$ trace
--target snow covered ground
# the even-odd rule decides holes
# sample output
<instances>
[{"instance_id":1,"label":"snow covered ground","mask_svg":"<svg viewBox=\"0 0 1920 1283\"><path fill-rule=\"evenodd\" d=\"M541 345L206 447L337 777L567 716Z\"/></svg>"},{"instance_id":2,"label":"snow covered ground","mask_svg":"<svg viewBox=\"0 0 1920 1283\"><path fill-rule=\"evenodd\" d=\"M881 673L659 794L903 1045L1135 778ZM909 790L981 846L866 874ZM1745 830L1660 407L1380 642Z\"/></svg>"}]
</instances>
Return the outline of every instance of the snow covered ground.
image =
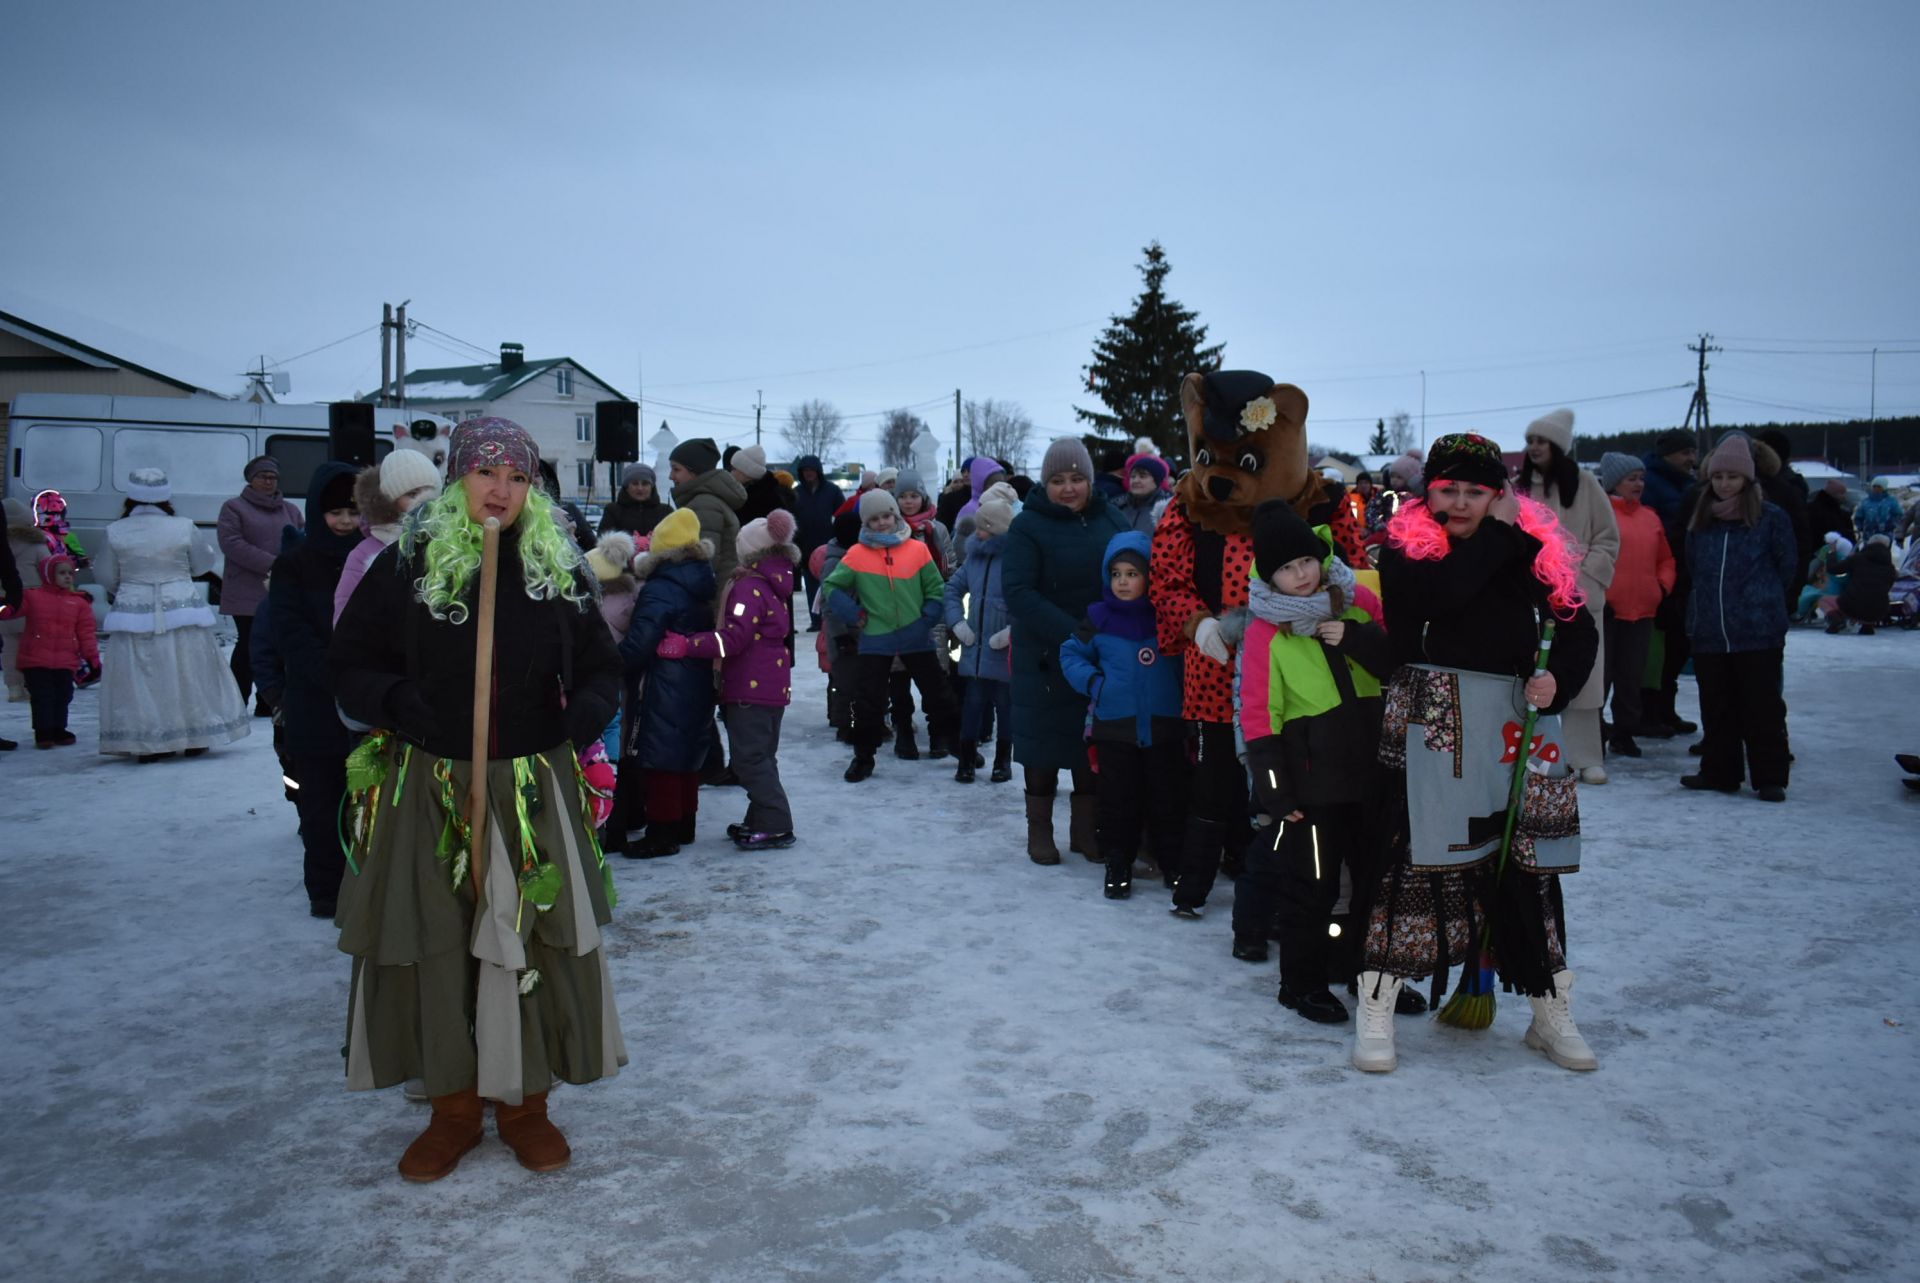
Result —
<instances>
[{"instance_id":1,"label":"snow covered ground","mask_svg":"<svg viewBox=\"0 0 1920 1283\"><path fill-rule=\"evenodd\" d=\"M282 799L266 729L206 759L141 766L95 756L94 694L76 698L77 748L0 757L0 881L14 960L3 994L0 1277L24 1280L762 1280L1799 1279L1916 1277L1920 1122L1916 1118L1916 809L1890 754L1919 750L1920 636L1836 637L1796 631L1787 652L1796 770L1789 804L1681 792L1685 743L1657 745L1583 797L1587 870L1567 883L1576 1013L1603 1066L1578 1076L1521 1047L1527 1005L1504 997L1494 1029L1478 1036L1402 1018L1398 1073L1363 1077L1346 1066L1346 1030L1310 1025L1275 1005L1275 971L1230 960L1226 885L1200 925L1173 919L1150 884L1129 904L1103 901L1094 865L1037 868L1024 859L1019 784L955 786L948 763L894 761L858 788L839 781L846 756L822 725L822 679L804 665L782 758L803 841L790 851L743 856L720 836L743 804L738 791L703 791L702 841L673 860L615 863L622 900L609 944L633 1064L613 1082L556 1092L553 1111L575 1148L570 1169L534 1177L492 1139L439 1185L408 1186L393 1165L426 1114L394 1092L349 1095L341 1071L347 961L305 906L293 812ZM25 704L0 705L0 734L31 743Z\"/></svg>"}]
</instances>

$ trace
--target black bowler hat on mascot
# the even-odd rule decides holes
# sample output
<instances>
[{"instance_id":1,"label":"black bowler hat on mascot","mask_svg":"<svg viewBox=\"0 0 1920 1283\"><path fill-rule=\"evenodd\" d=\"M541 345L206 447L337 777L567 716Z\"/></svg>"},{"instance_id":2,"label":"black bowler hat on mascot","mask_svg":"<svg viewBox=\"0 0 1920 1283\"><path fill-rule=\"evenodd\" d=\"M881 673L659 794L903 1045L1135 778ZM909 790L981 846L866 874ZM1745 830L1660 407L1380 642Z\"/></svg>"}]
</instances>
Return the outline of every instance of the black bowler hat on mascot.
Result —
<instances>
[{"instance_id":1,"label":"black bowler hat on mascot","mask_svg":"<svg viewBox=\"0 0 1920 1283\"><path fill-rule=\"evenodd\" d=\"M1311 557L1320 562L1333 552L1332 547L1284 500L1268 500L1258 506L1251 521L1256 573L1267 582L1281 566L1303 557Z\"/></svg>"}]
</instances>

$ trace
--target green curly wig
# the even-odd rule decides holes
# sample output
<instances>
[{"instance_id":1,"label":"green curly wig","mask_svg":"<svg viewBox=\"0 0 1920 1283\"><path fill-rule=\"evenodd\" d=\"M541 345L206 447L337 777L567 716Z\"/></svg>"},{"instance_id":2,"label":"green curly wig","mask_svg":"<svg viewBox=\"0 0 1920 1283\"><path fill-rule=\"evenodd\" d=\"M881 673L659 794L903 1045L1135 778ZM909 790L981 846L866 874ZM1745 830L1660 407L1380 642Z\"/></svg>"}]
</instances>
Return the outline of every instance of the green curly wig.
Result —
<instances>
[{"instance_id":1,"label":"green curly wig","mask_svg":"<svg viewBox=\"0 0 1920 1283\"><path fill-rule=\"evenodd\" d=\"M421 539L425 539L424 572L415 582L416 595L434 617L460 626L470 615L467 599L480 567L484 528L469 517L465 488L456 482L420 510L419 519L408 521L402 537L403 553L411 560ZM524 507L515 527L525 590L534 599L562 598L581 607L588 599L577 572L582 564L581 553L555 521L552 500L537 486L530 487Z\"/></svg>"}]
</instances>

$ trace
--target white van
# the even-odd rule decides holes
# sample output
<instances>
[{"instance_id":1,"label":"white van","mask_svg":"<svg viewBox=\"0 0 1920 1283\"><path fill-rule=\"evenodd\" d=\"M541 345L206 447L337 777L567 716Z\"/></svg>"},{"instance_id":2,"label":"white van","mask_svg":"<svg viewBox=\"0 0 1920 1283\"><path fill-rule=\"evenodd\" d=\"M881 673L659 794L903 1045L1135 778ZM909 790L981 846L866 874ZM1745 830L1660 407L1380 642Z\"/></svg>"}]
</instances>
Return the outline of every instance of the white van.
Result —
<instances>
[{"instance_id":1,"label":"white van","mask_svg":"<svg viewBox=\"0 0 1920 1283\"><path fill-rule=\"evenodd\" d=\"M276 405L198 397L180 398L28 393L17 396L11 406L5 492L30 504L41 490L58 490L67 503L67 518L84 549L96 548L105 526L122 517L128 473L137 468L159 466L169 475L175 512L211 529L222 504L242 490L244 464L261 453L279 461L281 491L297 504L304 498L309 480L328 454L328 407L325 403ZM376 457L384 457L400 439L442 461L453 422L441 416L399 409L375 408Z\"/></svg>"}]
</instances>

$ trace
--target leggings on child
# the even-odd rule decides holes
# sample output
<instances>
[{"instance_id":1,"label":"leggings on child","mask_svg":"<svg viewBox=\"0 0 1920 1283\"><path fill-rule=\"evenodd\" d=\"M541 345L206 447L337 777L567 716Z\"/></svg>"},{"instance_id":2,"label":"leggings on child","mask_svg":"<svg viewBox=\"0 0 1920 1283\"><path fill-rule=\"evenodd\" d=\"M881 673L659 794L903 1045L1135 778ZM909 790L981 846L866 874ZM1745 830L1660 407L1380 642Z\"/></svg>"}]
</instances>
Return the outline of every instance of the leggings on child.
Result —
<instances>
[{"instance_id":1,"label":"leggings on child","mask_svg":"<svg viewBox=\"0 0 1920 1283\"><path fill-rule=\"evenodd\" d=\"M71 671L60 668L21 668L20 673L29 695L32 725L36 738L49 738L66 731L70 704L74 688L74 677Z\"/></svg>"}]
</instances>

